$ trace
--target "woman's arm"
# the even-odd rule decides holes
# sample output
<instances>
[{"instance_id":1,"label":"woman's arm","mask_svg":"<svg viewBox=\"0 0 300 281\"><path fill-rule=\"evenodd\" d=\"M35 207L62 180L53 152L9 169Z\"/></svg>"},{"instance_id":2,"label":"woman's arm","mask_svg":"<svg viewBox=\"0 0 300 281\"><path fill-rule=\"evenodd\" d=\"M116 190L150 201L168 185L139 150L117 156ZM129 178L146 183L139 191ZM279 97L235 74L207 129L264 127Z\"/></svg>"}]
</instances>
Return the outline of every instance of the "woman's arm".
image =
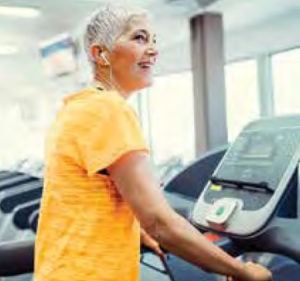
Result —
<instances>
[{"instance_id":1,"label":"woman's arm","mask_svg":"<svg viewBox=\"0 0 300 281\"><path fill-rule=\"evenodd\" d=\"M165 254L160 247L159 243L154 239L142 228L141 229L141 243L145 246L151 249L157 255L161 258L165 259Z\"/></svg>"},{"instance_id":2,"label":"woman's arm","mask_svg":"<svg viewBox=\"0 0 300 281\"><path fill-rule=\"evenodd\" d=\"M187 221L176 213L168 204L162 193L156 180L154 179L148 154L140 152L132 152L112 166L108 169L112 179L122 195L129 203L139 221L144 229L165 248L176 255L206 270L224 275L231 276L236 280L256 280L264 281L271 280L271 274L266 270L262 270L260 276L253 277L251 271L251 266L246 266L220 249L208 240L196 229Z\"/></svg>"}]
</instances>

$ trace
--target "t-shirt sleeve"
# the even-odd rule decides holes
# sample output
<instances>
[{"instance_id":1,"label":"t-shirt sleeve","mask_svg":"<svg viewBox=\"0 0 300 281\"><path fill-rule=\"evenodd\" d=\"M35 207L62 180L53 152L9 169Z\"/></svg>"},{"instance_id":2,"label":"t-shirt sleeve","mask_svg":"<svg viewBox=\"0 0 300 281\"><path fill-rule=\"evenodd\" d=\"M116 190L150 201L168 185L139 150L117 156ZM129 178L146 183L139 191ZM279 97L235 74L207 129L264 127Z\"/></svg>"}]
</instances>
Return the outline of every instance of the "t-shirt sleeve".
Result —
<instances>
[{"instance_id":1,"label":"t-shirt sleeve","mask_svg":"<svg viewBox=\"0 0 300 281\"><path fill-rule=\"evenodd\" d=\"M123 156L134 151L144 151L148 152L148 148L145 141L137 116L130 107L130 106L125 103L107 102L104 104L97 105L97 103L90 105L86 111L85 109L83 115L78 117L79 123L77 127L77 132L75 136L82 162L88 174L91 175L106 168L115 163Z\"/></svg>"}]
</instances>

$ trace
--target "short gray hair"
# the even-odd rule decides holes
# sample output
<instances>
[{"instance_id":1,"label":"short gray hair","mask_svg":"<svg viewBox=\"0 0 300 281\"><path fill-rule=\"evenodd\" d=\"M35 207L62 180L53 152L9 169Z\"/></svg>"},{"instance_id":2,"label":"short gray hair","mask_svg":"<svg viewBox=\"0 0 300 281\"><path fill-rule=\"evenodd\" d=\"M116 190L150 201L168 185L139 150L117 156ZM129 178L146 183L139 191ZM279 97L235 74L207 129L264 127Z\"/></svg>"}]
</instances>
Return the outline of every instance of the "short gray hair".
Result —
<instances>
[{"instance_id":1,"label":"short gray hair","mask_svg":"<svg viewBox=\"0 0 300 281\"><path fill-rule=\"evenodd\" d=\"M86 27L84 35L84 47L87 55L90 59L90 53L89 55L91 45L97 43L102 44L110 50L112 49L115 41L122 33L128 23L132 17L139 16L147 16L148 14L146 10L138 8L119 6L106 5L104 8L96 12L90 19Z\"/></svg>"}]
</instances>

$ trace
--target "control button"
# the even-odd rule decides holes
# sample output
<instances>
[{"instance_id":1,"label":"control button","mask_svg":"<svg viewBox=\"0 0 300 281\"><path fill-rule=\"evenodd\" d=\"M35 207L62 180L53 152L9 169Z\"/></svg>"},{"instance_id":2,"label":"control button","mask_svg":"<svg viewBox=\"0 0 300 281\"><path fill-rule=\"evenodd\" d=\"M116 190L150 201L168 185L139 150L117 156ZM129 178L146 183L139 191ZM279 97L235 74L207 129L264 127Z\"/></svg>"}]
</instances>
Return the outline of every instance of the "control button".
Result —
<instances>
[{"instance_id":1,"label":"control button","mask_svg":"<svg viewBox=\"0 0 300 281\"><path fill-rule=\"evenodd\" d=\"M238 205L238 200L237 200L233 198L223 198L214 202L211 206L206 217L206 221L213 227L216 226L220 226L225 227L233 213L235 212Z\"/></svg>"},{"instance_id":2,"label":"control button","mask_svg":"<svg viewBox=\"0 0 300 281\"><path fill-rule=\"evenodd\" d=\"M216 214L218 216L222 215L224 213L225 209L225 207L221 207L217 209Z\"/></svg>"},{"instance_id":3,"label":"control button","mask_svg":"<svg viewBox=\"0 0 300 281\"><path fill-rule=\"evenodd\" d=\"M210 190L215 191L221 191L222 190L222 186L221 185L211 184L210 186Z\"/></svg>"}]
</instances>

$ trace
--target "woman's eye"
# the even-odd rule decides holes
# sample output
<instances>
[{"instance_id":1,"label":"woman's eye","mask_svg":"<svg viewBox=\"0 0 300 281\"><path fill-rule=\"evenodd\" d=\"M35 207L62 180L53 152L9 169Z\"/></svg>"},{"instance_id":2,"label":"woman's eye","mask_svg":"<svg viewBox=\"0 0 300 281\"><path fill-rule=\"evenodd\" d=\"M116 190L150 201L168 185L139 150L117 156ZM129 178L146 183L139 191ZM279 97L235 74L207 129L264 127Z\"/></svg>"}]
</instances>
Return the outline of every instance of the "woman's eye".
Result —
<instances>
[{"instance_id":1,"label":"woman's eye","mask_svg":"<svg viewBox=\"0 0 300 281\"><path fill-rule=\"evenodd\" d=\"M136 35L134 38L134 40L138 41L139 43L143 43L147 41L147 38L143 35Z\"/></svg>"}]
</instances>

